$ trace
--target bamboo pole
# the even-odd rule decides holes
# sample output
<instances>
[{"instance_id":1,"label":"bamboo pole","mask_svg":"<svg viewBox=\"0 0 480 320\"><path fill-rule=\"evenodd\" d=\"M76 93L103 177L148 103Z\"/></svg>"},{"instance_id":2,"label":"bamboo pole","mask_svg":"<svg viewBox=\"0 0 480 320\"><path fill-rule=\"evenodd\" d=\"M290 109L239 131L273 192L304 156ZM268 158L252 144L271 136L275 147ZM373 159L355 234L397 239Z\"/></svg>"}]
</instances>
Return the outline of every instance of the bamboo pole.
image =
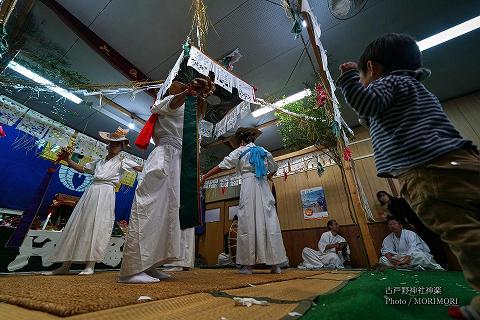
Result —
<instances>
[{"instance_id":1,"label":"bamboo pole","mask_svg":"<svg viewBox=\"0 0 480 320\"><path fill-rule=\"evenodd\" d=\"M362 206L355 182L355 172L350 162L345 160L341 157L343 165L339 168L344 171L351 200L352 200L355 217L359 226L361 238L365 249L369 266L372 266L378 263L378 255L375 249L371 235L368 226L365 212ZM327 88L328 81L325 70L323 68L322 58L316 42L315 35L312 26L312 21L309 14L306 12L301 12L307 24L307 29L314 54L319 66L319 74L323 83L324 83L327 91L328 89L331 96L334 94ZM345 146L344 141L340 138L338 141L338 149L343 150Z\"/></svg>"}]
</instances>

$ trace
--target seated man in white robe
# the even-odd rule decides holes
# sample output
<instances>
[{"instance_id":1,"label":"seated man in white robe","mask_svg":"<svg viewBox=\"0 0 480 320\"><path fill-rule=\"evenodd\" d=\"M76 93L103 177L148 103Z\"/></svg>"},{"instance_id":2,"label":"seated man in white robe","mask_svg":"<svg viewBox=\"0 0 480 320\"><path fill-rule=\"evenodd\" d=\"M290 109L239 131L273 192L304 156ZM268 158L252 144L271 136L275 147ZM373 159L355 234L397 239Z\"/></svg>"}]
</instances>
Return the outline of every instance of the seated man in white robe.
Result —
<instances>
[{"instance_id":1,"label":"seated man in white robe","mask_svg":"<svg viewBox=\"0 0 480 320\"><path fill-rule=\"evenodd\" d=\"M339 225L335 220L331 220L327 222L328 231L322 234L318 244L318 251L307 247L303 249L302 255L304 262L298 267L304 269L315 269L322 268L343 269L345 261L349 261L350 249L345 239L338 234L339 229Z\"/></svg>"},{"instance_id":2,"label":"seated man in white robe","mask_svg":"<svg viewBox=\"0 0 480 320\"><path fill-rule=\"evenodd\" d=\"M419 270L429 269L440 270L444 270L441 266L435 262L429 248L423 240L414 232L409 230L403 229L402 225L398 219L394 217L389 217L387 220L388 226L391 234L386 237L383 242L381 252L382 255L379 260L380 264L388 267L399 268L405 268Z\"/></svg>"}]
</instances>

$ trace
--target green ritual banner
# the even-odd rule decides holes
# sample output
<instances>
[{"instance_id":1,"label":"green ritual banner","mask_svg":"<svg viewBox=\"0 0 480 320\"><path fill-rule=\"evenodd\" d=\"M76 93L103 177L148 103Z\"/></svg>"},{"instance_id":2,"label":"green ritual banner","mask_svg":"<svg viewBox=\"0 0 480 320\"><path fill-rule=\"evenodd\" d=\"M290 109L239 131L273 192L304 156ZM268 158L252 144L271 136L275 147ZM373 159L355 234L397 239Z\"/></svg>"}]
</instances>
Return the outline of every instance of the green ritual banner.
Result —
<instances>
[{"instance_id":1,"label":"green ritual banner","mask_svg":"<svg viewBox=\"0 0 480 320\"><path fill-rule=\"evenodd\" d=\"M199 172L198 167L198 141L197 118L197 98L193 96L186 96L185 101L182 152L181 164L180 197L180 221L181 229L196 227L200 224L199 207L199 183L198 176Z\"/></svg>"}]
</instances>

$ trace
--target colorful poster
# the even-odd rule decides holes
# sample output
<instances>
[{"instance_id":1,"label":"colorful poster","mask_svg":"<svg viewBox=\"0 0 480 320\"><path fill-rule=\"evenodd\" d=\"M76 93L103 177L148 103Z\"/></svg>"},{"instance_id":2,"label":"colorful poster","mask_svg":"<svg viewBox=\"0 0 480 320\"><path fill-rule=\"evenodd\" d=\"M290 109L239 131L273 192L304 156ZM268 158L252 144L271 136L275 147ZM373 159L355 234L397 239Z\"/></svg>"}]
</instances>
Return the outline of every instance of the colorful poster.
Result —
<instances>
[{"instance_id":1,"label":"colorful poster","mask_svg":"<svg viewBox=\"0 0 480 320\"><path fill-rule=\"evenodd\" d=\"M305 220L318 219L323 219L328 217L327 207L326 202L325 195L323 187L317 187L315 188L305 189L300 191L301 195L303 214Z\"/></svg>"}]
</instances>

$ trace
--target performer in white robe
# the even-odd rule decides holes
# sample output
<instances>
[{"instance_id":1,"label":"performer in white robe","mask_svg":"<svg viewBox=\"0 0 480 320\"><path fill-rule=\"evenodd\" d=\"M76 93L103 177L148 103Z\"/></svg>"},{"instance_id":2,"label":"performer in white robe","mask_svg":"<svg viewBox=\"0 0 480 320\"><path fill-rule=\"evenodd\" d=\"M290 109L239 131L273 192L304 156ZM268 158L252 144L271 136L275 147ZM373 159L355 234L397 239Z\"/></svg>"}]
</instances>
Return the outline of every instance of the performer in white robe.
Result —
<instances>
[{"instance_id":1,"label":"performer in white robe","mask_svg":"<svg viewBox=\"0 0 480 320\"><path fill-rule=\"evenodd\" d=\"M300 269L316 269L320 268L343 269L345 261L349 259L350 249L345 239L338 234L339 229L339 225L335 220L331 220L327 222L328 231L322 234L318 243L318 251L308 247L304 248L302 253L303 261L299 266Z\"/></svg>"},{"instance_id":2,"label":"performer in white robe","mask_svg":"<svg viewBox=\"0 0 480 320\"><path fill-rule=\"evenodd\" d=\"M430 252L429 248L423 240L414 232L409 230L403 229L401 222L396 219L398 218L390 217L388 219L388 227L392 233L385 238L382 245L381 253L382 255L379 260L379 264L391 267L405 268L419 270L429 269L440 270L444 270L434 259Z\"/></svg>"},{"instance_id":3,"label":"performer in white robe","mask_svg":"<svg viewBox=\"0 0 480 320\"><path fill-rule=\"evenodd\" d=\"M238 214L238 221L236 263L244 266L239 273L251 274L252 266L256 264L266 264L272 266L271 273L281 273L280 265L287 261L274 199L267 181L267 169L269 180L274 175L278 168L271 154L262 148L256 147L253 141L261 132L254 129L239 128L235 136L240 146L229 154L219 165L208 172L203 178L203 182L209 177L225 170L235 168L240 172L242 181L240 194ZM254 160L256 153L252 154L251 150L260 150L264 157L258 161L262 162L255 166ZM264 174L259 174L262 170Z\"/></svg>"},{"instance_id":4,"label":"performer in white robe","mask_svg":"<svg viewBox=\"0 0 480 320\"><path fill-rule=\"evenodd\" d=\"M106 158L88 163L84 166L78 165L69 158L65 159L69 166L80 172L93 173L93 182L84 193L75 207L64 229L54 252L50 258L51 262L63 262L62 266L54 271L45 273L49 275L62 274L68 274L72 262L79 263L87 263L86 268L79 274L84 275L94 274L94 264L103 260L111 235L115 217L115 187L125 171L141 171L142 167L132 161L121 156L120 151L129 143L125 136L128 130L119 128L115 133L99 132L100 136L109 143L107 148L109 152Z\"/></svg>"},{"instance_id":5,"label":"performer in white robe","mask_svg":"<svg viewBox=\"0 0 480 320\"><path fill-rule=\"evenodd\" d=\"M189 271L194 268L195 256L195 228L190 228L181 230L181 243L182 255L183 259L169 264L163 265L168 269L164 269L164 271Z\"/></svg>"},{"instance_id":6,"label":"performer in white robe","mask_svg":"<svg viewBox=\"0 0 480 320\"><path fill-rule=\"evenodd\" d=\"M137 187L130 217L128 232L123 252L122 264L119 277L119 282L126 283L154 283L171 276L156 270L158 266L181 260L185 258L185 251L182 247L179 212L181 161L185 100L187 92L194 94L204 94L201 90L193 93L191 88L184 88L180 93L168 96L162 100L158 99L151 108L151 112L158 114L152 138L155 144L155 148L150 154L144 165L144 175L142 181ZM197 80L203 83L208 80ZM212 88L205 85L208 91Z\"/></svg>"}]
</instances>

